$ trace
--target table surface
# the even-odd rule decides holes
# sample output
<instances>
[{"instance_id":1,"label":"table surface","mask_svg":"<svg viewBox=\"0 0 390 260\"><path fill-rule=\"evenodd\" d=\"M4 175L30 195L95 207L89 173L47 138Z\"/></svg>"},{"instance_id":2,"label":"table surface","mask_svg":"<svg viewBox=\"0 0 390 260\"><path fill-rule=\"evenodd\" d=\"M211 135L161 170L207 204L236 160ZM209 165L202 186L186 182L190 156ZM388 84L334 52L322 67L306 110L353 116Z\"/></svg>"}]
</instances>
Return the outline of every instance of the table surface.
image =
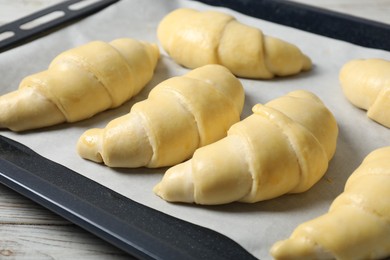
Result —
<instances>
[{"instance_id":1,"label":"table surface","mask_svg":"<svg viewBox=\"0 0 390 260\"><path fill-rule=\"evenodd\" d=\"M0 259L69 259L77 257L77 259L132 259L127 254L75 225L6 187L0 184ZM348 12L349 14L390 24L390 0L316 0L316 6L340 12ZM0 0L0 25L10 22L38 10L60 2L63 0L30 0L18 1ZM314 0L296 0L294 1L313 5Z\"/></svg>"}]
</instances>

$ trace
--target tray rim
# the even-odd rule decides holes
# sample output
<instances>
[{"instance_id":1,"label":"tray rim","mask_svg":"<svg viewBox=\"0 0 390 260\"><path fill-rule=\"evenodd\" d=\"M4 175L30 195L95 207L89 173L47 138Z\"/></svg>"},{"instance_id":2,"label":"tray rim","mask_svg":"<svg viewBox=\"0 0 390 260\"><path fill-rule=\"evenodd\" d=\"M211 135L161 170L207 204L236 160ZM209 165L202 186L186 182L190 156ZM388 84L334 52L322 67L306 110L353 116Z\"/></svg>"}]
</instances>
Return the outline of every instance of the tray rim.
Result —
<instances>
[{"instance_id":1,"label":"tray rim","mask_svg":"<svg viewBox=\"0 0 390 260\"><path fill-rule=\"evenodd\" d=\"M287 0L251 0L247 1L225 0L191 0L204 3L213 6L225 7L253 17L305 31L355 44L360 46L365 47L390 51L390 45L386 43L383 39L390 39L390 24L380 22L327 9Z\"/></svg>"}]
</instances>

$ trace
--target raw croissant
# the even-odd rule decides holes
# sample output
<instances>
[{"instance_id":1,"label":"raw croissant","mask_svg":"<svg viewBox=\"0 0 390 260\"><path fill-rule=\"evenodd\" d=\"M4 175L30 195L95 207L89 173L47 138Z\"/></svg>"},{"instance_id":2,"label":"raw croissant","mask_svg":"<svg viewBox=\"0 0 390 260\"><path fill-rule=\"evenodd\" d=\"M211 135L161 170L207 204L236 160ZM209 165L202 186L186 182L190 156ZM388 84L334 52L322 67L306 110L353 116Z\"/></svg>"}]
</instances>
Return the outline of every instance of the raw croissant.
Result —
<instances>
[{"instance_id":1,"label":"raw croissant","mask_svg":"<svg viewBox=\"0 0 390 260\"><path fill-rule=\"evenodd\" d=\"M301 71L309 70L312 65L311 60L299 50L296 46L276 38L264 35L261 30L238 22L235 18L227 14L215 11L200 12L191 9L183 8L174 11L163 18L158 27L158 37L163 47L172 58L178 63L189 68L194 68L208 64L220 64L225 66L234 74L241 77L270 79L275 76L285 76L299 73Z\"/></svg>"},{"instance_id":2,"label":"raw croissant","mask_svg":"<svg viewBox=\"0 0 390 260\"><path fill-rule=\"evenodd\" d=\"M367 116L373 120L385 126L390 128L390 61L379 59L369 59L365 60L352 60L345 64L342 68L339 76L341 85L345 95L351 103L360 108L367 110Z\"/></svg>"},{"instance_id":3,"label":"raw croissant","mask_svg":"<svg viewBox=\"0 0 390 260\"><path fill-rule=\"evenodd\" d=\"M8 128L14 131L19 131L49 126L65 122L73 122L88 118L101 111L119 106L140 91L152 77L155 67L160 55L157 45L124 38L107 43L100 41L94 41L79 47L71 49L60 54L50 63L48 70L31 75L23 79L18 90L11 92L0 97L0 128Z\"/></svg>"},{"instance_id":4,"label":"raw croissant","mask_svg":"<svg viewBox=\"0 0 390 260\"><path fill-rule=\"evenodd\" d=\"M103 129L92 129L85 132L80 138L78 144L78 152L84 158L97 162L103 162L110 167L135 167L146 166L151 168L174 165L188 159L198 147L206 145L224 137L230 126L238 121L243 108L244 98L244 90L239 80L229 71L225 67L218 65L207 65L189 72L181 77L174 77L159 84L152 90L146 100L136 103L128 114L113 120Z\"/></svg>"},{"instance_id":5,"label":"raw croissant","mask_svg":"<svg viewBox=\"0 0 390 260\"><path fill-rule=\"evenodd\" d=\"M298 226L292 234L289 239L277 242L271 249L271 254L277 259L337 259L341 260L351 259L355 260L362 259L382 259L390 255L390 204L389 200L390 192L390 147L384 147L371 152L349 178L346 184L344 192L337 197L332 204L328 213Z\"/></svg>"},{"instance_id":6,"label":"raw croissant","mask_svg":"<svg viewBox=\"0 0 390 260\"><path fill-rule=\"evenodd\" d=\"M309 92L301 90L292 92L287 95L276 99L264 105L258 104L253 107L253 114L242 121L233 125L229 130L226 138L197 150L191 159L168 169L160 183L155 186L154 192L167 201L203 204L222 204L237 201L252 203L273 198L288 193L298 193L306 191L320 179L327 169L328 163L335 151L338 128L334 117L317 96Z\"/></svg>"}]
</instances>

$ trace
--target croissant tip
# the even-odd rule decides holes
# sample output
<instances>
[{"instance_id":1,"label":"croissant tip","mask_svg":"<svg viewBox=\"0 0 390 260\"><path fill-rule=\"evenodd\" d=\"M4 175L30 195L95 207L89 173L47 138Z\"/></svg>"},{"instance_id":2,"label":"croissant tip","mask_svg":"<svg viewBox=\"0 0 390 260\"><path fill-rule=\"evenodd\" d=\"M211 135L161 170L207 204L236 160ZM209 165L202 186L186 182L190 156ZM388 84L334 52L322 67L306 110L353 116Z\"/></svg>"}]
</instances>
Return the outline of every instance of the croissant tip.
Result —
<instances>
[{"instance_id":1,"label":"croissant tip","mask_svg":"<svg viewBox=\"0 0 390 260\"><path fill-rule=\"evenodd\" d=\"M164 196L162 192L161 185L161 183L156 184L153 188L153 193L158 196L162 198L164 198Z\"/></svg>"},{"instance_id":2,"label":"croissant tip","mask_svg":"<svg viewBox=\"0 0 390 260\"><path fill-rule=\"evenodd\" d=\"M7 128L6 124L6 120L4 119L4 115L3 111L5 110L0 110L0 129L3 129ZM0 107L1 109L1 105L0 103Z\"/></svg>"},{"instance_id":3,"label":"croissant tip","mask_svg":"<svg viewBox=\"0 0 390 260\"><path fill-rule=\"evenodd\" d=\"M161 198L162 199L169 202L177 202L177 200L172 194L170 187L167 187L166 182L165 184L162 180L161 182L154 186L153 189L154 194Z\"/></svg>"},{"instance_id":4,"label":"croissant tip","mask_svg":"<svg viewBox=\"0 0 390 260\"><path fill-rule=\"evenodd\" d=\"M271 248L270 253L275 260L288 260L309 259L333 259L334 257L332 254L324 250L321 246L306 238L291 238L284 240L276 242Z\"/></svg>"},{"instance_id":5,"label":"croissant tip","mask_svg":"<svg viewBox=\"0 0 390 260\"><path fill-rule=\"evenodd\" d=\"M313 65L312 61L307 55L303 54L303 60L304 58L303 64L302 71L308 71L312 69Z\"/></svg>"},{"instance_id":6,"label":"croissant tip","mask_svg":"<svg viewBox=\"0 0 390 260\"><path fill-rule=\"evenodd\" d=\"M194 203L194 188L192 180L191 165L187 162L179 164L170 168L165 174L161 182L156 185L153 190L156 195L167 201L174 202L179 202Z\"/></svg>"},{"instance_id":7,"label":"croissant tip","mask_svg":"<svg viewBox=\"0 0 390 260\"><path fill-rule=\"evenodd\" d=\"M101 153L99 152L100 138L99 133L102 129L91 129L87 131L79 138L79 139L77 143L77 151L78 153L82 158L90 160L95 162L102 163L103 159Z\"/></svg>"}]
</instances>

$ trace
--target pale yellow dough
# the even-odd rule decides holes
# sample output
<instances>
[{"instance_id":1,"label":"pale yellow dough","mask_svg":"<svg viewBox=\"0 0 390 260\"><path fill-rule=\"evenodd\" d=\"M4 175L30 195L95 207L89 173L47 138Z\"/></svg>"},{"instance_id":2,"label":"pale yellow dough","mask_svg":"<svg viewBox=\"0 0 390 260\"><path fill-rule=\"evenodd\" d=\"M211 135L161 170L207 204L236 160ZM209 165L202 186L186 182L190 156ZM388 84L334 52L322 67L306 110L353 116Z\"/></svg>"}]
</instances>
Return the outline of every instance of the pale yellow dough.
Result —
<instances>
[{"instance_id":1,"label":"pale yellow dough","mask_svg":"<svg viewBox=\"0 0 390 260\"><path fill-rule=\"evenodd\" d=\"M14 131L20 131L49 126L65 122L74 122L88 118L102 111L119 106L139 92L152 77L160 55L157 45L126 38L121 38L108 43L96 41L71 49L60 54L50 63L48 70L31 75L23 79L18 90L11 92L0 97L0 128L8 128Z\"/></svg>"},{"instance_id":2,"label":"pale yellow dough","mask_svg":"<svg viewBox=\"0 0 390 260\"><path fill-rule=\"evenodd\" d=\"M338 132L338 128L335 118L318 97L309 92L299 90L273 100L264 105L258 104L253 107L253 114L245 119L233 125L228 132L228 136L221 140L196 150L192 159L168 169L160 183L155 186L154 191L157 195L168 201L204 204L222 204L238 201L251 203L269 199L288 193L298 193L306 191L320 179L327 169L328 163L335 151Z\"/></svg>"},{"instance_id":3,"label":"pale yellow dough","mask_svg":"<svg viewBox=\"0 0 390 260\"><path fill-rule=\"evenodd\" d=\"M373 120L389 128L390 128L390 61L379 59L361 59L359 60L352 60L345 64L340 71L339 79L344 93L348 100L357 107L367 110L367 116Z\"/></svg>"},{"instance_id":4,"label":"pale yellow dough","mask_svg":"<svg viewBox=\"0 0 390 260\"><path fill-rule=\"evenodd\" d=\"M354 260L383 259L390 256L390 204L389 200L390 192L390 147L383 147L370 153L348 179L343 193L336 198L327 213L319 217L299 225L287 240L277 242L271 249L271 253L277 260L322 259Z\"/></svg>"},{"instance_id":5,"label":"pale yellow dough","mask_svg":"<svg viewBox=\"0 0 390 260\"><path fill-rule=\"evenodd\" d=\"M182 8L173 11L163 18L158 27L157 35L163 47L170 56L178 63L189 68L194 68L208 64L220 64L225 66L234 74L241 77L269 79L275 76L286 76L298 73L310 69L312 65L311 60L305 55L294 45L273 37L264 35L261 30L238 22L234 17L217 11L209 11L201 12L186 8Z\"/></svg>"},{"instance_id":6,"label":"pale yellow dough","mask_svg":"<svg viewBox=\"0 0 390 260\"><path fill-rule=\"evenodd\" d=\"M135 167L146 166L152 168L156 167L169 166L179 163L191 157L196 148L209 144L225 137L230 126L239 121L244 102L244 90L239 80L228 70L224 67L219 65L207 65L192 71L180 77L174 77L162 82L153 89L146 100L136 103L128 114L113 120L103 129L91 129L87 131L80 137L77 147L79 154L84 158L98 162L103 162L110 167Z\"/></svg>"}]
</instances>

